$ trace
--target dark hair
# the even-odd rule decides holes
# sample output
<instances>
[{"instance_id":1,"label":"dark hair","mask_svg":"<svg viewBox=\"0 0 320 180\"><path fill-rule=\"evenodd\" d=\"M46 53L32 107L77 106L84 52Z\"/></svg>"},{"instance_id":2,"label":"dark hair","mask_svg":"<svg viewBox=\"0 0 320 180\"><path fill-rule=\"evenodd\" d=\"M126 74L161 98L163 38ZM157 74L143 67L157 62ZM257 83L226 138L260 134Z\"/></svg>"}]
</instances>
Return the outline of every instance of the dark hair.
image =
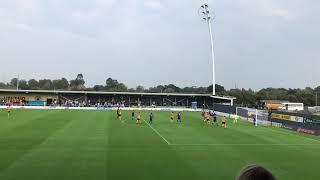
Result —
<instances>
[{"instance_id":1,"label":"dark hair","mask_svg":"<svg viewBox=\"0 0 320 180\"><path fill-rule=\"evenodd\" d=\"M260 166L256 165L252 165L245 167L241 172L237 180L276 180L276 179L271 172L264 168Z\"/></svg>"}]
</instances>

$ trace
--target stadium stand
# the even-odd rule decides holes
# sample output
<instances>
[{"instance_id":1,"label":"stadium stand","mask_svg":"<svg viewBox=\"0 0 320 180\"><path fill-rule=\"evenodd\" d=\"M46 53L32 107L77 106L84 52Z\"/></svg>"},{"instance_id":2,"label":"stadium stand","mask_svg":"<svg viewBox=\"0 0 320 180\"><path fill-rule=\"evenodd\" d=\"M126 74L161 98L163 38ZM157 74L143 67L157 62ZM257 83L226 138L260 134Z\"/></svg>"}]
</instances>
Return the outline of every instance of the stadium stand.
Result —
<instances>
[{"instance_id":1,"label":"stadium stand","mask_svg":"<svg viewBox=\"0 0 320 180\"><path fill-rule=\"evenodd\" d=\"M134 106L149 107L164 107L182 107L191 108L193 102L197 102L197 108L213 108L213 104L215 103L232 105L235 98L233 97L226 97L212 96L208 94L190 94L168 93L147 93L125 92L104 92L82 91L57 91L35 90L0 90L0 97L11 97L9 98L3 98L3 104L10 103L16 105L29 105L31 101L33 106L35 101L44 103L36 103L36 105L59 106L88 107L97 106L112 107L117 106L130 107ZM23 101L18 103L12 100L12 97L22 97Z\"/></svg>"}]
</instances>

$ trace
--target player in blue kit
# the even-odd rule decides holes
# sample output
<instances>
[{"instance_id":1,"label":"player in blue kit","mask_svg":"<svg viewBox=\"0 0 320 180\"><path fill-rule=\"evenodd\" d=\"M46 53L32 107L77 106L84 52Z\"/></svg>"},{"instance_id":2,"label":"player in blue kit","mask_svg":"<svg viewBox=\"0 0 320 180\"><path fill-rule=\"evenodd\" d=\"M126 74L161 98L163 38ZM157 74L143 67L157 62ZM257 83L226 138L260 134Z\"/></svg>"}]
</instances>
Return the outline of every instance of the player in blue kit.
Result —
<instances>
[{"instance_id":1,"label":"player in blue kit","mask_svg":"<svg viewBox=\"0 0 320 180\"><path fill-rule=\"evenodd\" d=\"M215 126L218 126L217 115L214 111L212 114L213 122L212 120L212 124Z\"/></svg>"},{"instance_id":2,"label":"player in blue kit","mask_svg":"<svg viewBox=\"0 0 320 180\"><path fill-rule=\"evenodd\" d=\"M178 112L177 119L177 123L180 124L182 123L182 117L181 112Z\"/></svg>"},{"instance_id":3,"label":"player in blue kit","mask_svg":"<svg viewBox=\"0 0 320 180\"><path fill-rule=\"evenodd\" d=\"M153 121L153 113L151 112L149 116L149 124L152 125Z\"/></svg>"}]
</instances>

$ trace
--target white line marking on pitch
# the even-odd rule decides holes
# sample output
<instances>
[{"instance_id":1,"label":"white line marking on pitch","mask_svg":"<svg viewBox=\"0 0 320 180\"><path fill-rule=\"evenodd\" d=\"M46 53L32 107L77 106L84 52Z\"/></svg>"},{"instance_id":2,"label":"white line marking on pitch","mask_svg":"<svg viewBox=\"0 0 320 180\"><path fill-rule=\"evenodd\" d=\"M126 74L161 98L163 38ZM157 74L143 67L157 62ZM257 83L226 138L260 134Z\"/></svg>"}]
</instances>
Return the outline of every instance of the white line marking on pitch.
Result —
<instances>
[{"instance_id":1,"label":"white line marking on pitch","mask_svg":"<svg viewBox=\"0 0 320 180\"><path fill-rule=\"evenodd\" d=\"M175 146L320 146L320 144L170 144L168 145Z\"/></svg>"},{"instance_id":2,"label":"white line marking on pitch","mask_svg":"<svg viewBox=\"0 0 320 180\"><path fill-rule=\"evenodd\" d=\"M156 131L156 135L157 134L169 145L171 145L171 143L167 140L155 129L148 123L144 120L144 121L155 133Z\"/></svg>"}]
</instances>

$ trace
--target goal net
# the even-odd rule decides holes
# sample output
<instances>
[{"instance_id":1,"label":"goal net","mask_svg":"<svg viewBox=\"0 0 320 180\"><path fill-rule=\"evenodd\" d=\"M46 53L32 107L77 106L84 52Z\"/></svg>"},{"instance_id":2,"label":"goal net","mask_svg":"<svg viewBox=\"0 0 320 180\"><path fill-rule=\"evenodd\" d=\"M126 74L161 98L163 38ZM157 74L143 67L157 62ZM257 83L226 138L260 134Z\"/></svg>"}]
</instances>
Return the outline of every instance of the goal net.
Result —
<instances>
[{"instance_id":1,"label":"goal net","mask_svg":"<svg viewBox=\"0 0 320 180\"><path fill-rule=\"evenodd\" d=\"M251 108L237 107L236 112L237 115L241 117L241 119L246 120L252 123L257 126L269 126L271 125L271 121L269 119L268 113L267 111L263 111Z\"/></svg>"}]
</instances>

